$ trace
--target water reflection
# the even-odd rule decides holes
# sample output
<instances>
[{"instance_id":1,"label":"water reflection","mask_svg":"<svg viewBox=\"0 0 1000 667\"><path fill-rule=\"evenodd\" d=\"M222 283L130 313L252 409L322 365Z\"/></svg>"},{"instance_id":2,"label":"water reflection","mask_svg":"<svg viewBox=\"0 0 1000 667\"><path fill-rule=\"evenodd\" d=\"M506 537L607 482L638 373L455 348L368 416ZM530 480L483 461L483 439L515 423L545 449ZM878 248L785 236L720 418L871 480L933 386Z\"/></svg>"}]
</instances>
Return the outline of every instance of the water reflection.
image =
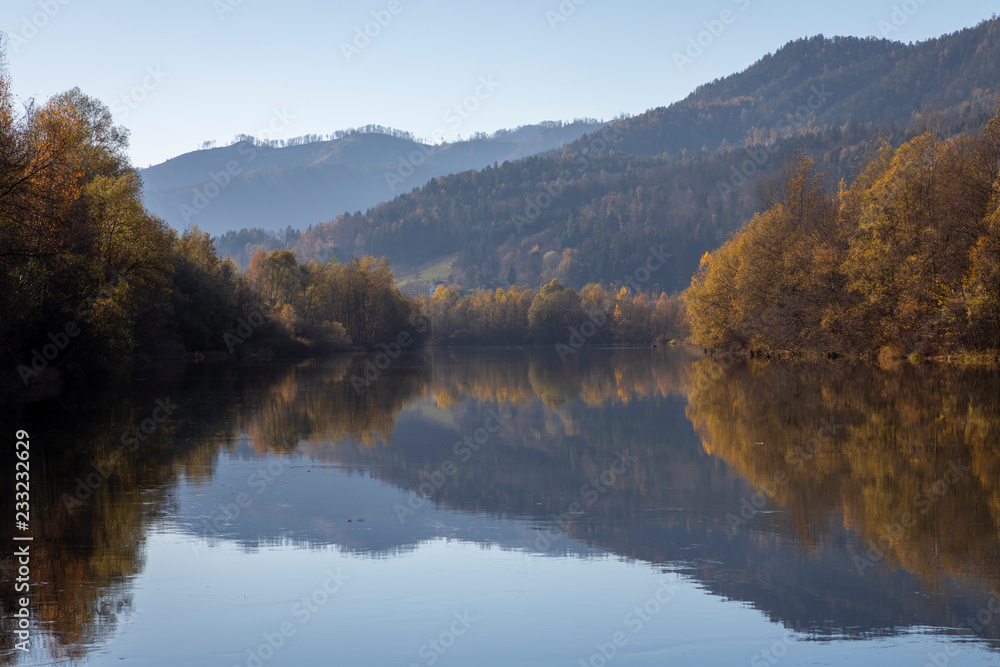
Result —
<instances>
[{"instance_id":1,"label":"water reflection","mask_svg":"<svg viewBox=\"0 0 1000 667\"><path fill-rule=\"evenodd\" d=\"M605 553L686 573L713 595L749 603L772 621L817 637L887 637L922 626L996 641L1000 622L983 622L1000 587L998 562L1000 381L994 372L926 367L884 370L848 365L726 365L683 350L588 350L564 366L550 349L539 350L437 351L402 358L371 383L359 383L364 360L348 358L236 369L198 367L163 382L148 380L76 404L29 405L15 421L33 435L34 610L45 645L29 658L79 660L110 639L134 613L131 583L143 572L149 535L156 531L196 537L206 551L234 544L242 550L335 548L385 560L444 538L550 557L586 558ZM2 651L13 663L13 590L3 586ZM163 399L177 404L177 411L147 434L140 429ZM0 509L9 517L12 479L0 478ZM3 556L3 579L11 581L12 561ZM136 425L145 437L132 452ZM10 544L9 528L4 523L0 537Z\"/></svg>"}]
</instances>

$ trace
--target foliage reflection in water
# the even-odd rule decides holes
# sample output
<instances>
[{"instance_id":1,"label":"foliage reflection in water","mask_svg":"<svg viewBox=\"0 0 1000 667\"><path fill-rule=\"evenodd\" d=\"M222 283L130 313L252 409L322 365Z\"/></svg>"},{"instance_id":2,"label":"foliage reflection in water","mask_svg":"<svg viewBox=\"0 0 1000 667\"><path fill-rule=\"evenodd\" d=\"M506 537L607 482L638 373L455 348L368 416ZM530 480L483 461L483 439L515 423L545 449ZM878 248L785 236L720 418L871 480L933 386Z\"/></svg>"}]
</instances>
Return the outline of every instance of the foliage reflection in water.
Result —
<instances>
[{"instance_id":1,"label":"foliage reflection in water","mask_svg":"<svg viewBox=\"0 0 1000 667\"><path fill-rule=\"evenodd\" d=\"M595 585L602 605L628 610L630 605L592 581L607 556L620 568L645 567L656 577L680 577L707 599L740 601L743 619L759 618L814 643L819 655L836 656L829 642L844 642L862 652L888 641L901 650L914 633L924 637L916 657L964 645L963 659L987 659L999 641L1000 460L995 443L1000 417L1000 380L991 370L904 366L885 370L847 364L727 364L683 350L602 350L594 347L564 365L552 350L435 351L404 356L359 392L351 380L364 360L346 357L291 365L189 369L161 382L141 382L87 401L85 409L56 403L24 407L17 426L32 431L34 478L33 628L42 641L28 657L13 650L13 587L4 586L3 651L6 663L99 661L113 649L112 638L137 635L147 609L160 603L144 579L169 552L179 571L277 553L289 567L318 550L391 568L446 543L475 544L498 554L484 575L517 589L535 563L580 562L570 586ZM557 630L541 644L522 646L523 655L584 659L615 634L619 621L582 644ZM673 630L658 627L652 655L662 660L684 643ZM757 640L732 648L726 660L749 661L772 642ZM163 403L178 407L148 434L140 426ZM413 620L427 600L397 601L393 614ZM620 664L644 664L635 644L615 649ZM492 632L485 620L469 630L468 652ZM238 644L208 657L243 664ZM449 587L448 600L458 606L475 602ZM514 599L496 603L512 614L526 613ZM3 502L13 498L10 479L1 480ZM275 657L272 664L290 664L291 649ZM3 556L4 579L9 581L14 562Z\"/></svg>"}]
</instances>

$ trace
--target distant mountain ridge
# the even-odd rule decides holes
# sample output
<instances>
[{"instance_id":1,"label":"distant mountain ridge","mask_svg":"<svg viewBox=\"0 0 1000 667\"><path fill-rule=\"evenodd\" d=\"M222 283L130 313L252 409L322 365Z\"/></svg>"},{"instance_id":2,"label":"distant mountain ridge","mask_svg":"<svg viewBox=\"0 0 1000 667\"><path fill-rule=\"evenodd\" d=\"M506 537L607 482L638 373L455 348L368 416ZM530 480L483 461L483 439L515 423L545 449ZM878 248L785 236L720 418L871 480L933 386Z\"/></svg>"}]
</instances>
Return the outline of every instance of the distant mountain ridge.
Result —
<instances>
[{"instance_id":1,"label":"distant mountain ridge","mask_svg":"<svg viewBox=\"0 0 1000 667\"><path fill-rule=\"evenodd\" d=\"M323 246L342 258L365 253L388 256L403 272L456 256L450 277L463 286L496 287L518 282L539 286L554 278L574 287L591 281L620 282L642 264L651 247L663 244L673 250L676 261L652 278L649 287L671 291L685 288L704 253L713 250L761 208L754 184L776 172L798 150L813 158L832 181L851 179L877 137L897 144L928 129L946 137L975 128L1000 108L1000 20L993 18L971 28L913 45L877 39L815 37L793 41L739 73L702 86L683 101L615 122L603 131L583 137L552 154L442 178L358 216L341 216L304 246Z\"/></svg>"},{"instance_id":2,"label":"distant mountain ridge","mask_svg":"<svg viewBox=\"0 0 1000 667\"><path fill-rule=\"evenodd\" d=\"M146 207L180 231L195 225L214 234L244 227L279 228L301 228L327 220L341 212L362 211L426 183L428 179L549 151L603 126L600 121L584 120L570 123L550 122L497 132L492 135L478 134L468 140L431 146L402 133L354 131L336 139L276 147L247 139L227 146L190 152L141 170Z\"/></svg>"},{"instance_id":3,"label":"distant mountain ridge","mask_svg":"<svg viewBox=\"0 0 1000 667\"><path fill-rule=\"evenodd\" d=\"M686 287L704 252L714 250L761 207L755 184L776 173L797 150L813 158L832 182L850 180L878 137L897 144L929 129L944 137L972 130L1000 109L1000 20L994 17L968 29L919 43L905 44L882 39L820 36L792 41L736 74L703 85L681 102L617 121L559 147L518 160L484 159L488 166L426 179L420 169L406 179L406 193L361 212L351 206L326 211L325 222L296 234L268 240L254 231L232 232L222 239L225 250L245 261L256 248L285 245L305 260L368 254L389 257L401 275L419 275L432 266L435 278L452 280L466 287L494 287L527 283L537 287L555 278L572 287L589 282L620 282L642 264L651 247L667 245L676 260L651 278L648 288L670 291ZM247 188L244 205L266 210L267 183ZM272 219L263 229L285 229L291 209L258 216ZM488 146L463 144L441 152L435 160L450 159L449 151L488 152ZM286 188L303 187L311 170L302 171L300 183L286 176Z\"/></svg>"}]
</instances>

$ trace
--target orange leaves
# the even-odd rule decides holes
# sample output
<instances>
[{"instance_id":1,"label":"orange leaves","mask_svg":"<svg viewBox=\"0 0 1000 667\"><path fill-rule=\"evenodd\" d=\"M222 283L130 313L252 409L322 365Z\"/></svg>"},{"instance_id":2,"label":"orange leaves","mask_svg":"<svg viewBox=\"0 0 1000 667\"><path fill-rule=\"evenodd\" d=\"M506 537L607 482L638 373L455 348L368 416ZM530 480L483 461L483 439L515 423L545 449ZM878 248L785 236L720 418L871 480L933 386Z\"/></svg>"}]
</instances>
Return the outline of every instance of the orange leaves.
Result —
<instances>
[{"instance_id":1,"label":"orange leaves","mask_svg":"<svg viewBox=\"0 0 1000 667\"><path fill-rule=\"evenodd\" d=\"M995 183L1000 172L1000 121L998 117L979 135L940 141L928 132L897 148L882 147L850 186L842 183L835 200L823 191L821 178L810 161L801 158L784 170L784 182L769 183L762 194L771 205L712 255L705 255L686 295L695 341L706 346L734 344L740 347L870 352L888 344L926 354L960 347L993 348L1000 346L1000 276L996 267L1000 238L988 216L997 199Z\"/></svg>"}]
</instances>

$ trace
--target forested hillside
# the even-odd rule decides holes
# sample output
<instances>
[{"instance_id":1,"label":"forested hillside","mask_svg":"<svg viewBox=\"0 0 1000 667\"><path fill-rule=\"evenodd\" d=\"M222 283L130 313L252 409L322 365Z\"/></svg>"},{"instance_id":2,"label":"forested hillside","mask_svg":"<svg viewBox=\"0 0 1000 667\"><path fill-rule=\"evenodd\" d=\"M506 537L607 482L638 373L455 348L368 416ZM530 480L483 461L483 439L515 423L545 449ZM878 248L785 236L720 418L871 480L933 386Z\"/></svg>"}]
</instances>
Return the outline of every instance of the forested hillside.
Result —
<instances>
[{"instance_id":1,"label":"forested hillside","mask_svg":"<svg viewBox=\"0 0 1000 667\"><path fill-rule=\"evenodd\" d=\"M315 249L341 257L367 253L387 256L403 270L456 255L451 278L464 286L543 285L555 278L575 288L589 282L620 282L639 266L650 245L666 244L676 259L651 278L651 285L670 291L685 288L703 253L717 248L761 207L755 186L761 177L776 173L796 151L803 151L821 166L832 183L853 177L871 142L880 136L897 145L931 128L943 138L979 127L995 111L1000 90L1000 21L993 19L970 29L911 46L884 40L819 37L793 42L740 73L708 84L680 103L619 122L574 143L559 152L431 180L418 190L359 214L344 214L293 239L301 254Z\"/></svg>"}]
</instances>

